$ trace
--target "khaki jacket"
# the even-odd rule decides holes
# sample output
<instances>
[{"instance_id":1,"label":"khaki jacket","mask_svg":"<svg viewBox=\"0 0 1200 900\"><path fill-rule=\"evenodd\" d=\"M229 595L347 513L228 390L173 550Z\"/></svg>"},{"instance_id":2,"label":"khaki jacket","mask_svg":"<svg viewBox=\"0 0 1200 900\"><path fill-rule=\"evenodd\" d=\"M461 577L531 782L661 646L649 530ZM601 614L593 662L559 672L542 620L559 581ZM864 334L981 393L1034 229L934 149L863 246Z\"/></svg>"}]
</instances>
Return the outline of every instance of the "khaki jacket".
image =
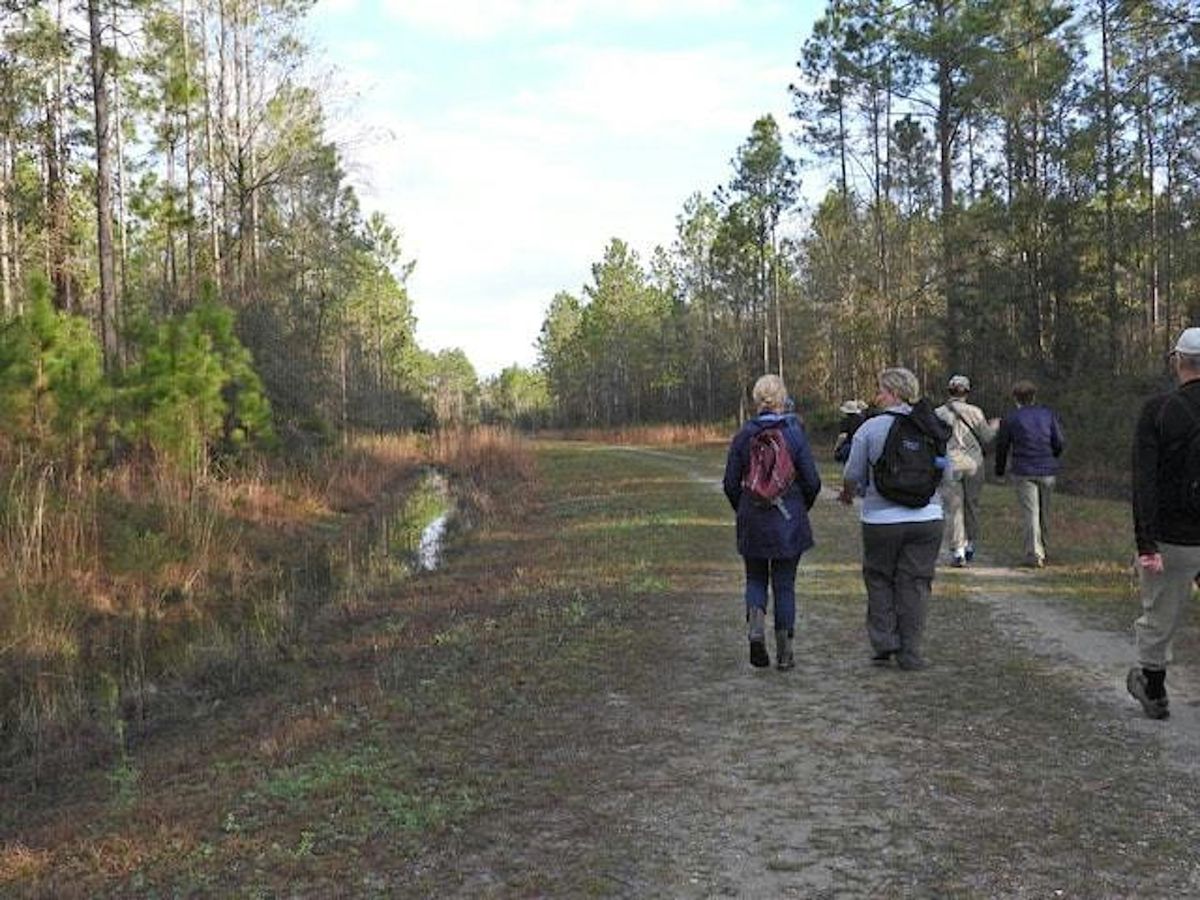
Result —
<instances>
[{"instance_id":1,"label":"khaki jacket","mask_svg":"<svg viewBox=\"0 0 1200 900\"><path fill-rule=\"evenodd\" d=\"M997 429L990 426L982 410L966 401L955 398L948 400L934 411L938 417L952 428L952 433L947 445L947 454L954 472L972 475L981 470L984 463L984 452L995 440Z\"/></svg>"}]
</instances>

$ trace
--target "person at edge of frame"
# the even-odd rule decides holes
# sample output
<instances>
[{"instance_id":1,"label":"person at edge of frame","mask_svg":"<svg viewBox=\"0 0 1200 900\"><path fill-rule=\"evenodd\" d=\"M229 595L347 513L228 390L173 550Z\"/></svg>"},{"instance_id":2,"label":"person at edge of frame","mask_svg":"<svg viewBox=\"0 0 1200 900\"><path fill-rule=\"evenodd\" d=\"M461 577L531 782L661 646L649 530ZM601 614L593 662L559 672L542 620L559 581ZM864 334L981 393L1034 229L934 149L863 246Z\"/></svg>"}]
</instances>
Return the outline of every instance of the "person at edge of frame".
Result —
<instances>
[{"instance_id":1,"label":"person at edge of frame","mask_svg":"<svg viewBox=\"0 0 1200 900\"><path fill-rule=\"evenodd\" d=\"M1132 454L1133 514L1142 613L1133 624L1137 663L1127 674L1127 689L1150 719L1166 719L1170 713L1165 681L1172 656L1172 643L1184 617L1200 567L1200 471L1194 470L1200 466L1200 327L1184 328L1168 358L1177 388L1145 401L1137 421Z\"/></svg>"}]
</instances>

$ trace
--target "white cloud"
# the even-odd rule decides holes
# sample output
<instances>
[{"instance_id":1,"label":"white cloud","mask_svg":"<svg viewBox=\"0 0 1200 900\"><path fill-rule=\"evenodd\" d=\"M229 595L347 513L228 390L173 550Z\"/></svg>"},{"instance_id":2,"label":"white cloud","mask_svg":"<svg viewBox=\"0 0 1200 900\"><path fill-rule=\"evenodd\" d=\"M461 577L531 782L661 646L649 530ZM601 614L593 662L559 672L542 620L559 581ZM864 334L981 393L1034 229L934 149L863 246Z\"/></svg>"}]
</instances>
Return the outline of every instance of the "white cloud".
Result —
<instances>
[{"instance_id":1,"label":"white cloud","mask_svg":"<svg viewBox=\"0 0 1200 900\"><path fill-rule=\"evenodd\" d=\"M737 0L383 0L384 9L395 20L464 40L483 40L513 31L528 33L561 32L588 22L642 21L681 16L698 17L733 11Z\"/></svg>"},{"instance_id":2,"label":"white cloud","mask_svg":"<svg viewBox=\"0 0 1200 900\"><path fill-rule=\"evenodd\" d=\"M786 82L787 69L758 60L745 46L731 44L672 51L634 51L615 47L559 46L551 52L562 64L563 73L556 86L541 101L554 107L560 115L590 119L609 134L685 134L699 130L727 132L744 124L748 133L750 121L761 112L748 105L748 97L763 96Z\"/></svg>"}]
</instances>

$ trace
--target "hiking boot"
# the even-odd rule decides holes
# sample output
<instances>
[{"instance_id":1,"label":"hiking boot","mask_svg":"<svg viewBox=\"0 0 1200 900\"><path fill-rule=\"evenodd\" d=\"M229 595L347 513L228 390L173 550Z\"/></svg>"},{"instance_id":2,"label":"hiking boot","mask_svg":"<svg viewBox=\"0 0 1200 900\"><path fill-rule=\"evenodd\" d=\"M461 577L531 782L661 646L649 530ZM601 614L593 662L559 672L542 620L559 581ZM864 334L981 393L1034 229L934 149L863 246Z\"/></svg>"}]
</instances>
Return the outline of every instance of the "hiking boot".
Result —
<instances>
[{"instance_id":1,"label":"hiking boot","mask_svg":"<svg viewBox=\"0 0 1200 900\"><path fill-rule=\"evenodd\" d=\"M870 661L873 666L881 667L888 666L895 651L888 650L876 651L871 657Z\"/></svg>"},{"instance_id":2,"label":"hiking boot","mask_svg":"<svg viewBox=\"0 0 1200 900\"><path fill-rule=\"evenodd\" d=\"M1147 692L1147 680L1145 675L1139 667L1134 667L1129 670L1126 683L1127 689L1131 696L1140 703L1147 717L1154 719L1164 719L1169 717L1168 699L1165 690L1161 697L1151 698Z\"/></svg>"},{"instance_id":3,"label":"hiking boot","mask_svg":"<svg viewBox=\"0 0 1200 900\"><path fill-rule=\"evenodd\" d=\"M770 666L770 661L765 644L765 609L752 606L747 609L748 633L750 648L750 661L752 666L760 668Z\"/></svg>"},{"instance_id":4,"label":"hiking boot","mask_svg":"<svg viewBox=\"0 0 1200 900\"><path fill-rule=\"evenodd\" d=\"M789 670L795 667L793 648L793 637L788 629L777 629L775 632L777 653L776 666L779 670Z\"/></svg>"},{"instance_id":5,"label":"hiking boot","mask_svg":"<svg viewBox=\"0 0 1200 900\"><path fill-rule=\"evenodd\" d=\"M897 655L896 661L899 668L906 671L920 671L928 668L929 664L927 660L917 655L901 653Z\"/></svg>"},{"instance_id":6,"label":"hiking boot","mask_svg":"<svg viewBox=\"0 0 1200 900\"><path fill-rule=\"evenodd\" d=\"M965 551L957 551L952 554L951 565L957 568L962 568L966 566L967 562Z\"/></svg>"},{"instance_id":7,"label":"hiking boot","mask_svg":"<svg viewBox=\"0 0 1200 900\"><path fill-rule=\"evenodd\" d=\"M1027 568L1041 569L1045 567L1045 562L1044 557L1036 556L1032 556L1026 558L1022 565Z\"/></svg>"},{"instance_id":8,"label":"hiking boot","mask_svg":"<svg viewBox=\"0 0 1200 900\"><path fill-rule=\"evenodd\" d=\"M751 665L757 668L762 668L770 666L770 659L766 647L765 641L762 637L757 639L750 639L749 643L750 653L750 661Z\"/></svg>"}]
</instances>

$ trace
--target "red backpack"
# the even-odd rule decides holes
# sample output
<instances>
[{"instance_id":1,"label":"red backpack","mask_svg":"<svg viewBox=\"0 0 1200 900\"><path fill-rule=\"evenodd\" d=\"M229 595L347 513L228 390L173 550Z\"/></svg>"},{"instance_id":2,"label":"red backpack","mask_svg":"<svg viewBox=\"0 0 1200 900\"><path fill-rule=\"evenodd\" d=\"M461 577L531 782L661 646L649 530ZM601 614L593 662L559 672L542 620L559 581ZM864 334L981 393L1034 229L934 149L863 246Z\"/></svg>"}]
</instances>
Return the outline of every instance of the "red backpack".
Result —
<instances>
[{"instance_id":1,"label":"red backpack","mask_svg":"<svg viewBox=\"0 0 1200 900\"><path fill-rule=\"evenodd\" d=\"M751 438L749 446L749 463L742 479L742 487L756 504L766 506L775 505L787 515L780 498L791 486L795 479L795 466L782 427L766 427L759 431Z\"/></svg>"}]
</instances>

